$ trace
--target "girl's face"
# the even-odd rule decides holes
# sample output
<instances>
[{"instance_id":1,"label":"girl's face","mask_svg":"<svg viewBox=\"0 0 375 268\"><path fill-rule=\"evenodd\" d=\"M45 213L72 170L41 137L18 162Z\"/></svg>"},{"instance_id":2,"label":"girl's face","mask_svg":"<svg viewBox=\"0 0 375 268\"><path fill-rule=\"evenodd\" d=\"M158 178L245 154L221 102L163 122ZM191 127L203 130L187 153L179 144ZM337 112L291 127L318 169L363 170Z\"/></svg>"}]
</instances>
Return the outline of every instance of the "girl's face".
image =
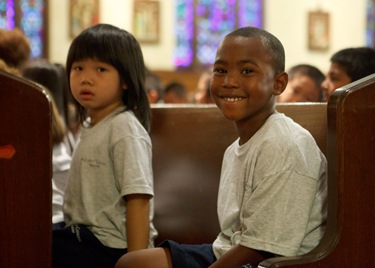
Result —
<instances>
[{"instance_id":1,"label":"girl's face","mask_svg":"<svg viewBox=\"0 0 375 268\"><path fill-rule=\"evenodd\" d=\"M70 85L71 91L75 99L87 110L88 114L91 118L91 125L95 124L119 107L123 105L121 98L124 90L128 87L124 84L121 84L121 80L118 72L116 68L108 63L93 59L85 59L73 62L70 72Z\"/></svg>"},{"instance_id":2,"label":"girl's face","mask_svg":"<svg viewBox=\"0 0 375 268\"><path fill-rule=\"evenodd\" d=\"M286 80L282 86L278 82L278 75L275 75L272 62L267 52L264 48L259 38L235 36L229 36L223 40L218 49L216 56L211 84L211 94L213 99L224 115L230 120L235 121L237 125L255 120L267 118L274 110L274 95L280 94L285 87L287 80L287 76L284 72Z\"/></svg>"},{"instance_id":3,"label":"girl's face","mask_svg":"<svg viewBox=\"0 0 375 268\"><path fill-rule=\"evenodd\" d=\"M324 100L327 101L332 93L338 88L346 85L352 82L351 79L344 68L340 65L336 63L332 63L328 72L326 78L322 83L322 87L324 91Z\"/></svg>"}]
</instances>

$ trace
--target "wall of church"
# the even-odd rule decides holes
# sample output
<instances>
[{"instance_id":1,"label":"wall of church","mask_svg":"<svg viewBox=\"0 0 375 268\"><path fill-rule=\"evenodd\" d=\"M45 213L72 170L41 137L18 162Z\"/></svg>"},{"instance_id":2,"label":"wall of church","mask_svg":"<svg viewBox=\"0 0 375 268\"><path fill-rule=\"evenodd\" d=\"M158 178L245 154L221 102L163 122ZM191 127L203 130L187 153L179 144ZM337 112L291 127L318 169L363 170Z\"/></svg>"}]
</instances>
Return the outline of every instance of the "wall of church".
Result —
<instances>
[{"instance_id":1,"label":"wall of church","mask_svg":"<svg viewBox=\"0 0 375 268\"><path fill-rule=\"evenodd\" d=\"M264 12L264 28L272 33L280 39L285 46L287 62L286 68L299 63L309 63L315 65L325 73L329 66L329 58L336 51L346 47L365 46L366 10L366 0L264 0L265 5ZM157 70L173 70L172 60L174 47L174 18L173 0L159 0L160 6L160 40L158 44L141 44L146 64L149 68ZM69 1L49 0L49 59L54 62L65 63L67 52L72 39L69 35ZM132 26L133 0L100 0L100 22L113 24L131 32ZM319 10L329 13L330 34L329 47L326 51L312 51L308 49L308 12Z\"/></svg>"}]
</instances>

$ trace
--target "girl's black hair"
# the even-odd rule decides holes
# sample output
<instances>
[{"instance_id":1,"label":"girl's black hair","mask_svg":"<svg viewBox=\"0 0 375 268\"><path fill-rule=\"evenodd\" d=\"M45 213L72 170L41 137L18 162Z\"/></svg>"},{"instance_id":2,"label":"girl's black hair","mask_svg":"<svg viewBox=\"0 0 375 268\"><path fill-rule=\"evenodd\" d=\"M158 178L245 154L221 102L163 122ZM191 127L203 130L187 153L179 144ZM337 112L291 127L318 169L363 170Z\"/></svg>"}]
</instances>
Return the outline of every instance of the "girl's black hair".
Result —
<instances>
[{"instance_id":1,"label":"girl's black hair","mask_svg":"<svg viewBox=\"0 0 375 268\"><path fill-rule=\"evenodd\" d=\"M151 117L151 110L147 94L145 88L145 66L142 52L139 43L132 34L124 30L109 24L97 24L83 31L73 40L68 53L66 65L66 69L69 81L72 64L76 61L87 59L96 59L107 63L115 67L119 73L122 83L126 84L128 89L123 92L122 101L128 110L132 110L138 119L147 131L150 131ZM86 110L76 101L78 121L83 122L86 117Z\"/></svg>"}]
</instances>

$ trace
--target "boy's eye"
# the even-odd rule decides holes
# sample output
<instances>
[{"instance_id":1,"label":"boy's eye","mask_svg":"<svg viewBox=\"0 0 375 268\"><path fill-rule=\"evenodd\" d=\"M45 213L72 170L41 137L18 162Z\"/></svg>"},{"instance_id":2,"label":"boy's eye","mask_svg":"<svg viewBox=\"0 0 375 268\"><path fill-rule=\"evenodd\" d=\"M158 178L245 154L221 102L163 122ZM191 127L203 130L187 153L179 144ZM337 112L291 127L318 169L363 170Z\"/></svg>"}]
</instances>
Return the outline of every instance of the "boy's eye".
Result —
<instances>
[{"instance_id":1,"label":"boy's eye","mask_svg":"<svg viewBox=\"0 0 375 268\"><path fill-rule=\"evenodd\" d=\"M213 72L216 73L220 73L221 74L226 73L225 69L219 68L214 68Z\"/></svg>"},{"instance_id":2,"label":"boy's eye","mask_svg":"<svg viewBox=\"0 0 375 268\"><path fill-rule=\"evenodd\" d=\"M253 72L253 70L249 68L247 68L243 70L244 75L245 74L249 74Z\"/></svg>"}]
</instances>

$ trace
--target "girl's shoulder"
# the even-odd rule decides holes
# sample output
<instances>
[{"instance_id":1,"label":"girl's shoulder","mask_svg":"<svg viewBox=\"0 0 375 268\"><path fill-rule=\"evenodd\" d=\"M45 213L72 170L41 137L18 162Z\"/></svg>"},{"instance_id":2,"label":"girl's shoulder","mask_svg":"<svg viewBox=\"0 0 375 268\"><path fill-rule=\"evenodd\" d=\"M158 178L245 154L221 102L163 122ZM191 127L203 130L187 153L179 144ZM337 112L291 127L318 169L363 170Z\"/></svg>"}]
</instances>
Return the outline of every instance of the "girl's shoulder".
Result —
<instances>
[{"instance_id":1,"label":"girl's shoulder","mask_svg":"<svg viewBox=\"0 0 375 268\"><path fill-rule=\"evenodd\" d=\"M129 110L127 110L119 113L112 118L110 125L113 130L123 134L124 135L132 135L143 136L148 135L147 131L146 131L133 112Z\"/></svg>"},{"instance_id":2,"label":"girl's shoulder","mask_svg":"<svg viewBox=\"0 0 375 268\"><path fill-rule=\"evenodd\" d=\"M124 111L118 112L118 113L114 115L111 121L111 124L116 126L118 124L132 125L135 124L138 120L132 111L128 110L126 110Z\"/></svg>"}]
</instances>

